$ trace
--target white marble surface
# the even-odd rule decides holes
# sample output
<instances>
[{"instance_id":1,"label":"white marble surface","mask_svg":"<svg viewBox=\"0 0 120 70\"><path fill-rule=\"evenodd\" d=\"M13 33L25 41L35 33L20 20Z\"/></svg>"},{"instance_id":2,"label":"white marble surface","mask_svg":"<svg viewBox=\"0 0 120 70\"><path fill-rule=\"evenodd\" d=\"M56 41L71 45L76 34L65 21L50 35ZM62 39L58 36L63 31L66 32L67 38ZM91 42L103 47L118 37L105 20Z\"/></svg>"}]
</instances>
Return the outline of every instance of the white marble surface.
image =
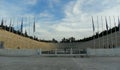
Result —
<instances>
[{"instance_id":1,"label":"white marble surface","mask_svg":"<svg viewBox=\"0 0 120 70\"><path fill-rule=\"evenodd\" d=\"M0 56L0 70L120 70L120 57L95 57L81 58L65 57L6 57Z\"/></svg>"},{"instance_id":2,"label":"white marble surface","mask_svg":"<svg viewBox=\"0 0 120 70\"><path fill-rule=\"evenodd\" d=\"M0 49L0 55L7 56L31 56L38 55L38 52L40 56L41 52L39 49Z\"/></svg>"},{"instance_id":3,"label":"white marble surface","mask_svg":"<svg viewBox=\"0 0 120 70\"><path fill-rule=\"evenodd\" d=\"M90 56L120 56L120 48L115 48L111 49L87 49L87 54Z\"/></svg>"}]
</instances>

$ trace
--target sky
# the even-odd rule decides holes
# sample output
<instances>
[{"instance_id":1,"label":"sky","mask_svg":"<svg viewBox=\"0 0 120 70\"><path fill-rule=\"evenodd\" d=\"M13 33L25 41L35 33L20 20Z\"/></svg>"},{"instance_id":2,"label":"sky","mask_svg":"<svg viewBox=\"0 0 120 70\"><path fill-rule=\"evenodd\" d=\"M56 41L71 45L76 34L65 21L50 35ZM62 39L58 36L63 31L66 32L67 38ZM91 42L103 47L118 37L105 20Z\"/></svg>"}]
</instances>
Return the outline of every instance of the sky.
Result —
<instances>
[{"instance_id":1,"label":"sky","mask_svg":"<svg viewBox=\"0 0 120 70\"><path fill-rule=\"evenodd\" d=\"M76 39L80 39L91 36L93 35L91 17L93 15L96 32L99 31L105 30L105 17L106 17L109 24L108 23L109 27L110 28L118 24L117 22L118 17L120 14L120 0L0 0L0 22L4 17L5 25L9 25L10 23L10 19L12 19L13 26L17 29L20 29L21 19L22 17L24 20L24 32L25 30L29 33L28 34L33 36L34 35L38 37L39 37L39 39L51 40L53 38L60 40L64 37L68 38L71 37L75 37ZM36 30L33 34L33 28L34 18L35 17L36 26ZM114 18L115 16L115 20L114 22ZM113 24L116 23L115 25ZM102 20L101 18L102 16ZM103 29L102 27L103 25ZM97 25L98 24L100 25Z\"/></svg>"}]
</instances>

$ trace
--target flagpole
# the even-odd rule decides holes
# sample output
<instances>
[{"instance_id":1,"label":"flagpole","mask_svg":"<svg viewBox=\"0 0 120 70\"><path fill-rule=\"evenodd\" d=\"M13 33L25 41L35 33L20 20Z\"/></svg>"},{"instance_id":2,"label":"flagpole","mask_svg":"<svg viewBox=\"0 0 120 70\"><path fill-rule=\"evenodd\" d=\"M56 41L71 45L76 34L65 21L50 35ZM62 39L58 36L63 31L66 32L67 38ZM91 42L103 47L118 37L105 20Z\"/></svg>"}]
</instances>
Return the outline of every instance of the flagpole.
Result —
<instances>
[{"instance_id":1,"label":"flagpole","mask_svg":"<svg viewBox=\"0 0 120 70\"><path fill-rule=\"evenodd\" d=\"M16 34L18 34L18 17L16 17L16 28L17 26L16 30ZM18 38L17 36L17 40L18 42ZM18 46L19 45L15 46L18 47Z\"/></svg>"},{"instance_id":2,"label":"flagpole","mask_svg":"<svg viewBox=\"0 0 120 70\"><path fill-rule=\"evenodd\" d=\"M109 15L109 19L110 27L110 37L111 35L110 41L111 45L109 46L112 48L113 41L112 40L112 30L111 23L111 19Z\"/></svg>"},{"instance_id":3,"label":"flagpole","mask_svg":"<svg viewBox=\"0 0 120 70\"><path fill-rule=\"evenodd\" d=\"M100 45L99 34L99 24L98 15L97 17L97 22L98 34L98 39L99 47L100 49Z\"/></svg>"},{"instance_id":4,"label":"flagpole","mask_svg":"<svg viewBox=\"0 0 120 70\"><path fill-rule=\"evenodd\" d=\"M91 19L92 17L92 21L93 33L93 38L94 50L95 48L95 29L93 17L92 15Z\"/></svg>"},{"instance_id":5,"label":"flagpole","mask_svg":"<svg viewBox=\"0 0 120 70\"><path fill-rule=\"evenodd\" d=\"M30 35L30 15L28 21L29 19L29 37Z\"/></svg>"},{"instance_id":6,"label":"flagpole","mask_svg":"<svg viewBox=\"0 0 120 70\"><path fill-rule=\"evenodd\" d=\"M34 35L35 31L35 16L34 18L33 29L33 33L35 39L35 33Z\"/></svg>"},{"instance_id":7,"label":"flagpole","mask_svg":"<svg viewBox=\"0 0 120 70\"><path fill-rule=\"evenodd\" d=\"M119 15L118 18L118 36L120 33L120 24ZM119 36L118 37L119 39Z\"/></svg>"},{"instance_id":8,"label":"flagpole","mask_svg":"<svg viewBox=\"0 0 120 70\"><path fill-rule=\"evenodd\" d=\"M14 25L15 20L13 16L13 22L12 27L12 31L13 33Z\"/></svg>"},{"instance_id":9,"label":"flagpole","mask_svg":"<svg viewBox=\"0 0 120 70\"><path fill-rule=\"evenodd\" d=\"M5 17L4 22L4 28L6 31L6 18L8 17Z\"/></svg>"},{"instance_id":10,"label":"flagpole","mask_svg":"<svg viewBox=\"0 0 120 70\"><path fill-rule=\"evenodd\" d=\"M21 36L23 32L23 18L22 16L21 23Z\"/></svg>"},{"instance_id":11,"label":"flagpole","mask_svg":"<svg viewBox=\"0 0 120 70\"><path fill-rule=\"evenodd\" d=\"M116 26L115 17L113 15L114 20L115 32L115 42L117 48L117 37Z\"/></svg>"},{"instance_id":12,"label":"flagpole","mask_svg":"<svg viewBox=\"0 0 120 70\"><path fill-rule=\"evenodd\" d=\"M117 31L120 31L120 24L119 15L118 18L118 26L119 30Z\"/></svg>"},{"instance_id":13,"label":"flagpole","mask_svg":"<svg viewBox=\"0 0 120 70\"><path fill-rule=\"evenodd\" d=\"M18 30L19 30L18 26L19 20L18 19L20 18L17 18L17 33L18 35Z\"/></svg>"},{"instance_id":14,"label":"flagpole","mask_svg":"<svg viewBox=\"0 0 120 70\"><path fill-rule=\"evenodd\" d=\"M9 30L10 33L11 31L11 27L12 19L10 18Z\"/></svg>"},{"instance_id":15,"label":"flagpole","mask_svg":"<svg viewBox=\"0 0 120 70\"><path fill-rule=\"evenodd\" d=\"M101 15L101 17L102 26L102 30L103 32L103 19ZM104 46L104 40L103 35L104 37L103 33L102 31L102 33L103 43L103 48Z\"/></svg>"},{"instance_id":16,"label":"flagpole","mask_svg":"<svg viewBox=\"0 0 120 70\"><path fill-rule=\"evenodd\" d=\"M9 28L9 32L11 32L11 30L12 18L10 16L10 23ZM10 40L8 43L11 44Z\"/></svg>"},{"instance_id":17,"label":"flagpole","mask_svg":"<svg viewBox=\"0 0 120 70\"><path fill-rule=\"evenodd\" d=\"M107 34L108 34L107 30L108 32L107 27L107 22L106 17L105 15L106 27L106 33L107 31L106 38L106 44L105 49L107 46L108 41L107 40Z\"/></svg>"},{"instance_id":18,"label":"flagpole","mask_svg":"<svg viewBox=\"0 0 120 70\"><path fill-rule=\"evenodd\" d=\"M108 38L108 29L109 31L108 27L107 18L105 17L106 24L107 34L107 38L106 36L107 42L107 49L109 45Z\"/></svg>"},{"instance_id":19,"label":"flagpole","mask_svg":"<svg viewBox=\"0 0 120 70\"><path fill-rule=\"evenodd\" d=\"M0 25L3 30L3 25L4 21L2 17L1 24Z\"/></svg>"}]
</instances>

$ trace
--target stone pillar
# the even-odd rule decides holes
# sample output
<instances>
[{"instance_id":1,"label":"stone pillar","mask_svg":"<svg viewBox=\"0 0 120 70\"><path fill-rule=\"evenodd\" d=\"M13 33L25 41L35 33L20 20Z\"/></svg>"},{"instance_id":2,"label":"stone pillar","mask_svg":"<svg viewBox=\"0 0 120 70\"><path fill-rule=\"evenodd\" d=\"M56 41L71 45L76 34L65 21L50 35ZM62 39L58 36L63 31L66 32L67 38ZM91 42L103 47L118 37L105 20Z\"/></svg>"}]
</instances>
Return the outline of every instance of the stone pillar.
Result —
<instances>
[{"instance_id":1,"label":"stone pillar","mask_svg":"<svg viewBox=\"0 0 120 70\"><path fill-rule=\"evenodd\" d=\"M71 47L70 52L70 54L73 54L73 49Z\"/></svg>"},{"instance_id":2,"label":"stone pillar","mask_svg":"<svg viewBox=\"0 0 120 70\"><path fill-rule=\"evenodd\" d=\"M41 49L37 49L37 55L41 55L42 54L41 51L42 53Z\"/></svg>"},{"instance_id":3,"label":"stone pillar","mask_svg":"<svg viewBox=\"0 0 120 70\"><path fill-rule=\"evenodd\" d=\"M55 49L55 55L57 55L57 49Z\"/></svg>"}]
</instances>

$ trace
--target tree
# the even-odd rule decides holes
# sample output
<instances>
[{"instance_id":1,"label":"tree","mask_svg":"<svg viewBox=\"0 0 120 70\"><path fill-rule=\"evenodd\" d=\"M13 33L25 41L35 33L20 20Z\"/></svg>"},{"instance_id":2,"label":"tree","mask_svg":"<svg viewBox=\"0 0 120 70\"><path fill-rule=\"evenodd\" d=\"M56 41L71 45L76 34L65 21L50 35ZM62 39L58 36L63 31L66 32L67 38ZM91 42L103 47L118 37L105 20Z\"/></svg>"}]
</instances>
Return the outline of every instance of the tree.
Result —
<instances>
[{"instance_id":1,"label":"tree","mask_svg":"<svg viewBox=\"0 0 120 70\"><path fill-rule=\"evenodd\" d=\"M25 35L24 33L25 37L28 37L27 31L25 29Z\"/></svg>"},{"instance_id":2,"label":"tree","mask_svg":"<svg viewBox=\"0 0 120 70\"><path fill-rule=\"evenodd\" d=\"M53 43L57 43L57 39L56 41L53 37L52 41Z\"/></svg>"},{"instance_id":3,"label":"tree","mask_svg":"<svg viewBox=\"0 0 120 70\"><path fill-rule=\"evenodd\" d=\"M75 42L75 38L74 37L70 37L69 40L69 42Z\"/></svg>"},{"instance_id":4,"label":"tree","mask_svg":"<svg viewBox=\"0 0 120 70\"><path fill-rule=\"evenodd\" d=\"M61 42L61 43L65 43L66 41L65 37L64 37Z\"/></svg>"}]
</instances>

